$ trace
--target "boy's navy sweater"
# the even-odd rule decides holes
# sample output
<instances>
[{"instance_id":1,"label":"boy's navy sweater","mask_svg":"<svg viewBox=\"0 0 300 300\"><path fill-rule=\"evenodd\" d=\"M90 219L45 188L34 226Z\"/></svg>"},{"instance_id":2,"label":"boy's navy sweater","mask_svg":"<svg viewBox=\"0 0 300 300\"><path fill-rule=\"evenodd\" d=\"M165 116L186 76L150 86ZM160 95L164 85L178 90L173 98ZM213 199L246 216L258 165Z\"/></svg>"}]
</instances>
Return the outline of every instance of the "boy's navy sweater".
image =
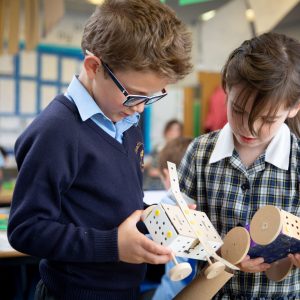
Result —
<instances>
[{"instance_id":1,"label":"boy's navy sweater","mask_svg":"<svg viewBox=\"0 0 300 300\"><path fill-rule=\"evenodd\" d=\"M145 264L131 264L120 262L118 257L117 228L134 210L143 209L142 175L141 170L143 162L143 143L140 128L133 126L124 133L123 145L111 137L90 120L82 121L75 105L63 96L58 96L32 123L18 139L15 146L15 152L19 173L13 197L8 229L9 241L14 248L22 252L42 258L40 265L40 273L45 284L54 294L63 299L99 299L104 300L135 299L136 291L144 276Z\"/></svg>"}]
</instances>

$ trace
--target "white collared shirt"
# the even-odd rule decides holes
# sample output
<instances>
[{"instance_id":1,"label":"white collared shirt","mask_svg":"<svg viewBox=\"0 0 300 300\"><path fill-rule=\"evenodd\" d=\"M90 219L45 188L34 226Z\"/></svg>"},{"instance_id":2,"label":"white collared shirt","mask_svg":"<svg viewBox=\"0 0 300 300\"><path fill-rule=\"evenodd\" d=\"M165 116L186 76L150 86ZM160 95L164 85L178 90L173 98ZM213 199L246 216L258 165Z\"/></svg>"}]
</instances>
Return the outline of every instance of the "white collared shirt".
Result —
<instances>
[{"instance_id":1,"label":"white collared shirt","mask_svg":"<svg viewBox=\"0 0 300 300\"><path fill-rule=\"evenodd\" d=\"M279 168L284 170L288 170L289 166L290 148L291 141L290 130L288 126L284 122L268 146L266 150L265 157L265 161ZM233 153L234 147L234 143L232 130L228 122L220 132L216 145L213 151L209 161L210 164L221 160L227 157L231 157Z\"/></svg>"}]
</instances>

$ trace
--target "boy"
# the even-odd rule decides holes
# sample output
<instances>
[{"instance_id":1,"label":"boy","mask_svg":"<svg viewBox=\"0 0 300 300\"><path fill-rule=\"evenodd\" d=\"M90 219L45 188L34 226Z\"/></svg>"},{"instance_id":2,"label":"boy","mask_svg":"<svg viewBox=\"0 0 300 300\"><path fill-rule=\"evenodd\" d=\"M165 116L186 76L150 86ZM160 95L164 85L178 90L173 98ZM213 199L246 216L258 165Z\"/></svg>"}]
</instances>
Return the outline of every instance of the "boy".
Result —
<instances>
[{"instance_id":1,"label":"boy","mask_svg":"<svg viewBox=\"0 0 300 300\"><path fill-rule=\"evenodd\" d=\"M17 250L42 258L40 265L41 280L36 290L36 299L99 299L103 300L120 299L137 299L139 287L145 272L145 262L154 264L165 263L170 259L170 250L155 244L137 230L143 207L142 173L143 165L143 139L137 123L145 105L159 100L167 94L165 86L183 77L191 70L190 61L191 39L185 27L170 9L156 0L107 0L89 19L83 33L82 48L86 55L80 75L74 77L65 95L57 96L16 141L15 151L19 172L12 204L8 230L9 241Z\"/></svg>"}]
</instances>

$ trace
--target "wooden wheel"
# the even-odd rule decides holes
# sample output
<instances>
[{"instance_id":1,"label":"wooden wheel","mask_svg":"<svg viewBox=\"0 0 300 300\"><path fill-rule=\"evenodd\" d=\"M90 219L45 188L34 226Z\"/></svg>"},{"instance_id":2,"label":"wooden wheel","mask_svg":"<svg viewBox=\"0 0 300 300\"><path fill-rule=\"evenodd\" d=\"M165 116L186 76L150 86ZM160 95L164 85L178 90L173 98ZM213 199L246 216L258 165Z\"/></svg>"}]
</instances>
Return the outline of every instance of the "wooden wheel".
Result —
<instances>
[{"instance_id":1,"label":"wooden wheel","mask_svg":"<svg viewBox=\"0 0 300 300\"><path fill-rule=\"evenodd\" d=\"M248 231L243 227L236 227L232 229L226 234L226 235L223 240L224 243L221 248L221 257L228 261L234 265L236 265L242 261L246 256L249 250L250 246L250 236Z\"/></svg>"},{"instance_id":2,"label":"wooden wheel","mask_svg":"<svg viewBox=\"0 0 300 300\"><path fill-rule=\"evenodd\" d=\"M280 210L274 206L268 205L259 209L254 215L250 224L250 235L254 242L261 245L265 245L269 244L275 240L281 232L282 228L282 222Z\"/></svg>"},{"instance_id":3,"label":"wooden wheel","mask_svg":"<svg viewBox=\"0 0 300 300\"><path fill-rule=\"evenodd\" d=\"M271 280L277 282L284 280L287 277L291 270L293 266L293 264L289 258L287 257L286 257L272 263L270 268L269 269L265 271L266 276Z\"/></svg>"},{"instance_id":4,"label":"wooden wheel","mask_svg":"<svg viewBox=\"0 0 300 300\"><path fill-rule=\"evenodd\" d=\"M169 272L169 275L172 281L178 281L184 279L190 275L192 271L192 269L189 263L185 262L183 263L179 263L174 266Z\"/></svg>"},{"instance_id":5,"label":"wooden wheel","mask_svg":"<svg viewBox=\"0 0 300 300\"><path fill-rule=\"evenodd\" d=\"M216 277L220 274L225 270L225 265L223 263L219 262L214 262L216 263L212 263L205 269L204 274L207 279L211 279Z\"/></svg>"}]
</instances>

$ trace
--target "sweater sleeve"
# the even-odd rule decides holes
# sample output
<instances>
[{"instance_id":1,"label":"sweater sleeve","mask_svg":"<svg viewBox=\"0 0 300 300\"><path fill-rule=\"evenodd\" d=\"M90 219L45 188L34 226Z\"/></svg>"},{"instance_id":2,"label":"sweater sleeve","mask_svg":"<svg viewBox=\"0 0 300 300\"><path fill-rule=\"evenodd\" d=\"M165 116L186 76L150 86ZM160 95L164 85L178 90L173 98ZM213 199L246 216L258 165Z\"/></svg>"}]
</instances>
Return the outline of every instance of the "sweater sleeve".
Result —
<instances>
[{"instance_id":1,"label":"sweater sleeve","mask_svg":"<svg viewBox=\"0 0 300 300\"><path fill-rule=\"evenodd\" d=\"M17 141L15 147L15 153L19 172L14 192L8 227L8 235L9 241L14 248L27 254L52 260L70 262L97 262L118 261L117 234L117 228L102 231L94 228L88 228L69 223L64 224L60 221L62 195L69 189L77 175L78 169L78 132L70 127L65 120L51 119L46 122L34 122Z\"/></svg>"}]
</instances>

